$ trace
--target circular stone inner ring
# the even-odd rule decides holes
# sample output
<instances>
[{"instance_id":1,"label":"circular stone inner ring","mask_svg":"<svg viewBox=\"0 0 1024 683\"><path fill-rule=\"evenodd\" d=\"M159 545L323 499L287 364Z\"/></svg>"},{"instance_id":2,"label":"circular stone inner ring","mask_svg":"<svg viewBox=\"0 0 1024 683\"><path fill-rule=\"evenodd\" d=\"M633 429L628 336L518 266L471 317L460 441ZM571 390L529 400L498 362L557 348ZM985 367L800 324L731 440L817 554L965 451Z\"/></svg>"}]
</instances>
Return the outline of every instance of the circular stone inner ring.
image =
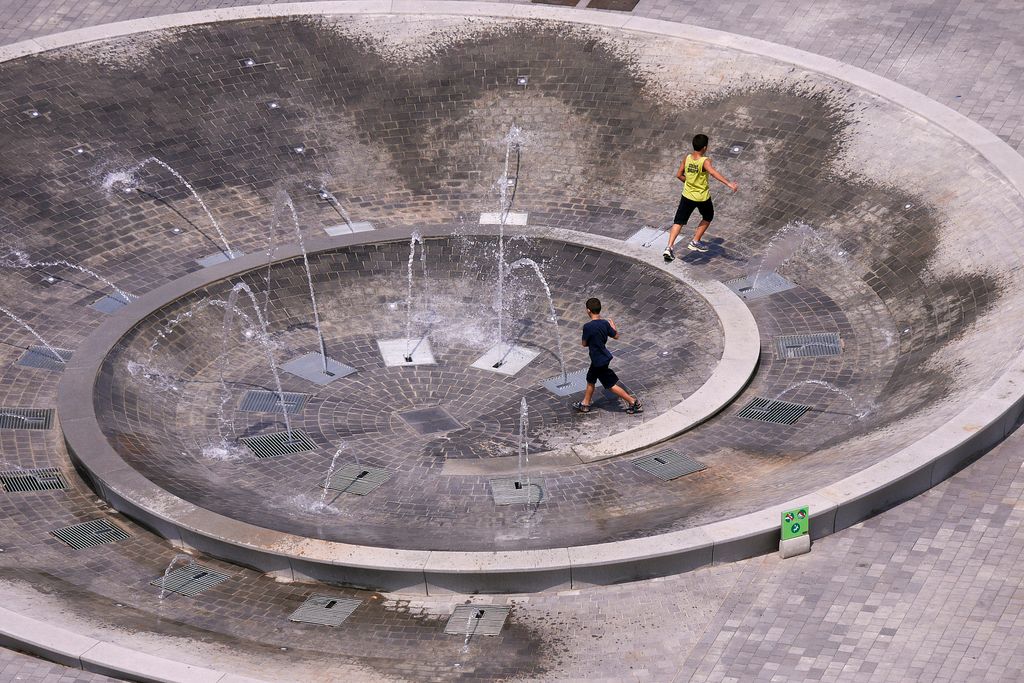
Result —
<instances>
[{"instance_id":1,"label":"circular stone inner ring","mask_svg":"<svg viewBox=\"0 0 1024 683\"><path fill-rule=\"evenodd\" d=\"M188 275L148 293L119 311L83 343L65 369L59 388L58 413L70 455L94 488L109 504L173 541L261 569L389 590L403 590L437 583L426 578L428 564L441 563L432 570L459 579L453 589L489 590L496 566L486 567L501 557L499 574L518 577L508 587L562 585L569 569L569 548L491 552L390 549L315 539L260 527L202 508L166 491L131 467L106 439L97 416L93 394L106 358L121 340L154 312L207 285L265 266L264 254L250 254ZM720 281L689 278L682 267L665 264L649 250L614 239L553 228L521 228L518 233L596 249L632 259L670 275L704 299L716 315L723 332L723 352L709 377L694 393L656 417L630 429L597 440L531 455L531 470L579 466L645 448L682 433L719 412L743 390L757 367L761 341L756 323L746 304ZM408 232L392 229L309 241L310 254L352 246L408 239ZM444 468L443 475L489 473L511 470L516 457L461 461ZM298 245L286 245L273 252L274 263L299 256ZM447 231L439 228L422 230L424 238L449 236ZM465 567L480 567L480 575L492 577L480 584ZM476 233L492 237L497 231L480 228ZM529 575L528 585L519 580Z\"/></svg>"}]
</instances>

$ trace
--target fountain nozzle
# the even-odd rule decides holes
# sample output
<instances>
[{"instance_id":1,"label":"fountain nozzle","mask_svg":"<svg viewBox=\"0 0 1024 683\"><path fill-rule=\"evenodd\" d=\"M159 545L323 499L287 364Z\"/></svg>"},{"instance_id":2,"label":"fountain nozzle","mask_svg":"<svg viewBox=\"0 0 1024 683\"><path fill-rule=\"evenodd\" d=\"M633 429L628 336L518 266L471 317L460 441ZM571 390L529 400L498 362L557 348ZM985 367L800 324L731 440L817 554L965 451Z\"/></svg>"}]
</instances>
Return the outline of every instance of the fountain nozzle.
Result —
<instances>
[{"instance_id":1,"label":"fountain nozzle","mask_svg":"<svg viewBox=\"0 0 1024 683\"><path fill-rule=\"evenodd\" d=\"M409 363L413 362L413 358L411 354L410 355L406 355L404 358L405 362Z\"/></svg>"}]
</instances>

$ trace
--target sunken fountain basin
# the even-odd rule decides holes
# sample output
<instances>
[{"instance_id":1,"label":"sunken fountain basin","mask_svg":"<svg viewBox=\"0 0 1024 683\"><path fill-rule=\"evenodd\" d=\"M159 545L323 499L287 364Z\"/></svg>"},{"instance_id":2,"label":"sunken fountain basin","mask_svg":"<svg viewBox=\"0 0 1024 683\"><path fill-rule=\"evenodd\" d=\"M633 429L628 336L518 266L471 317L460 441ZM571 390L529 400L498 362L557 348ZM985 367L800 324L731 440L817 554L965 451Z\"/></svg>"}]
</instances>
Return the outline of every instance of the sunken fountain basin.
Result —
<instances>
[{"instance_id":1,"label":"sunken fountain basin","mask_svg":"<svg viewBox=\"0 0 1024 683\"><path fill-rule=\"evenodd\" d=\"M624 332L616 367L628 386L648 399L649 413L628 419L608 401L592 416L569 414L569 397L555 397L540 386L559 371L554 342L535 283L509 289L517 342L539 351L537 358L514 377L471 366L493 340L475 337L472 307L488 301L494 282L486 268L496 239L493 233L454 238L446 227L423 231L428 259L413 271L421 277L412 327L428 331L437 363L384 369L375 342L405 330L404 307L395 294L407 286L408 230L394 229L312 241L309 245L329 356L357 370L324 386L285 377L285 391L308 394L293 424L314 442L310 451L263 459L245 453L226 459L205 457L202 450L229 427L237 438L282 430L281 415L238 411L244 392L272 387L261 349L243 340L259 335L250 328L224 343L221 314L186 316L209 293L226 295L232 281L248 281L256 291L268 272L264 254L246 256L193 273L129 303L79 348L61 379L58 410L69 452L84 477L108 503L176 543L292 580L310 578L386 590L441 592L531 591L610 583L676 572L771 551L777 545L779 512L798 503L810 505L812 538L832 533L939 481L967 457L1001 439L1015 417L1000 401L1014 396L1012 372L976 405L917 440L823 487L791 476L793 486L768 492L776 498L754 510L736 505L745 478L757 492L802 467L798 457L779 475L757 467L757 453L734 468L717 464L671 482L639 478L633 455L700 447L706 425L712 430L757 371L763 339L748 305L720 281L687 279L686 271L662 263L658 252L604 237L548 228L523 228L528 240L510 240L509 253L543 262L560 315L568 370L587 364L577 338L582 299L599 292ZM270 334L280 361L317 349L297 246L276 250L270 270ZM519 401L525 395L531 407L529 484L542 490L540 500L503 506L492 497L496 480L518 477L514 446ZM390 478L365 496L329 493L327 509L317 509L329 463L340 444L339 465L387 471ZM453 421L440 431L418 430L417 412L434 407L445 411L426 420ZM684 504L693 497L721 519L708 523ZM232 392L223 416L218 411L221 367ZM453 315L457 324L444 329L443 314ZM186 320L168 334L170 320ZM466 418L469 407L485 418Z\"/></svg>"},{"instance_id":2,"label":"sunken fountain basin","mask_svg":"<svg viewBox=\"0 0 1024 683\"><path fill-rule=\"evenodd\" d=\"M527 270L506 284L506 330L516 343L538 354L514 376L472 365L493 344L496 236L483 227L473 236L453 237L441 229L424 230L426 259L414 262L412 328L430 340L434 364L386 367L376 341L404 336L408 230L387 230L311 241L310 259L329 357L356 370L322 385L281 370L285 392L302 396L303 408L289 415L293 430L301 430L313 443L311 450L260 459L237 440L285 430L280 411L242 411L250 391L266 393L275 387L249 303L242 297L229 335L224 337L224 308L202 303L210 299L225 300L234 282L248 282L261 306L269 272L268 332L279 364L318 350L301 257L295 244L277 248L269 271L264 254L248 255L201 270L151 292L118 312L77 351L61 382L59 412L67 444L78 468L104 500L171 540L262 570L388 589L446 587L453 590L568 585L568 548L583 540L597 544L615 540L606 519L593 521L584 501L607 463L672 438L711 417L742 391L756 367L760 344L757 326L742 300L717 281L690 281L649 258L648 252L616 240L552 229L523 229L505 245L507 260L528 257L541 264L554 297L566 369L570 375L589 364L578 337L586 298L598 294L622 331L615 366L627 387L646 401L644 416L631 416L599 388L593 414L579 417L570 407L581 395L559 395L543 385L562 373L546 296ZM545 497L533 505L494 505L492 478L517 477L518 409L523 396L530 406L530 479ZM340 446L337 465L387 471L387 482L365 496L328 491L326 510L318 507L329 465ZM613 533L643 537L645 520L621 516ZM426 566L447 556L455 562L428 581ZM227 454L209 448L226 438L236 446ZM501 570L485 567L499 557ZM222 393L221 372L230 392Z\"/></svg>"}]
</instances>

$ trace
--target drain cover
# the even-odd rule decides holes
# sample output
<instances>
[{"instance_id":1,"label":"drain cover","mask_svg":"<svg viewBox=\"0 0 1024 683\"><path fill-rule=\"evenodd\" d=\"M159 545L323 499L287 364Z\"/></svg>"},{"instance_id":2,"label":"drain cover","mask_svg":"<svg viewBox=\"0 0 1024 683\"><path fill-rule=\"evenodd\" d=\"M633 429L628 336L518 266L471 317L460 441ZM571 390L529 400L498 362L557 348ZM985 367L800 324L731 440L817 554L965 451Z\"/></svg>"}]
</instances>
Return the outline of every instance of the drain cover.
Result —
<instances>
[{"instance_id":1,"label":"drain cover","mask_svg":"<svg viewBox=\"0 0 1024 683\"><path fill-rule=\"evenodd\" d=\"M63 476L57 468L42 468L38 469L19 470L0 472L0 485L6 493L19 492L55 490L67 489L68 485Z\"/></svg>"},{"instance_id":2,"label":"drain cover","mask_svg":"<svg viewBox=\"0 0 1024 683\"><path fill-rule=\"evenodd\" d=\"M756 276L748 276L728 281L724 284L744 299L749 300L761 298L794 288L796 285L777 273L771 272Z\"/></svg>"},{"instance_id":3,"label":"drain cover","mask_svg":"<svg viewBox=\"0 0 1024 683\"><path fill-rule=\"evenodd\" d=\"M245 394L239 407L239 411L250 412L273 413L280 412L281 399L276 392L260 390L250 390ZM308 394L283 392L283 397L286 409L289 414L300 413L308 398Z\"/></svg>"},{"instance_id":4,"label":"drain cover","mask_svg":"<svg viewBox=\"0 0 1024 683\"><path fill-rule=\"evenodd\" d=\"M302 429L292 429L290 435L286 431L264 434L252 437L244 437L240 439L244 445L250 449L257 458L266 458L308 451L317 448L316 444Z\"/></svg>"},{"instance_id":5,"label":"drain cover","mask_svg":"<svg viewBox=\"0 0 1024 683\"><path fill-rule=\"evenodd\" d=\"M69 546L75 549L81 549L127 539L131 536L123 530L104 519L97 519L53 530L51 534Z\"/></svg>"},{"instance_id":6,"label":"drain cover","mask_svg":"<svg viewBox=\"0 0 1024 683\"><path fill-rule=\"evenodd\" d=\"M457 605L446 625L444 633L452 635L467 635L471 636L482 635L498 635L502 629L506 619L510 611L510 607L493 605Z\"/></svg>"},{"instance_id":7,"label":"drain cover","mask_svg":"<svg viewBox=\"0 0 1024 683\"><path fill-rule=\"evenodd\" d=\"M0 408L0 429L20 429L47 430L51 428L54 410L50 409L18 408Z\"/></svg>"},{"instance_id":8,"label":"drain cover","mask_svg":"<svg viewBox=\"0 0 1024 683\"><path fill-rule=\"evenodd\" d=\"M584 391L586 387L586 368L568 373L564 376L560 374L545 380L540 384L557 396L563 397Z\"/></svg>"},{"instance_id":9,"label":"drain cover","mask_svg":"<svg viewBox=\"0 0 1024 683\"><path fill-rule=\"evenodd\" d=\"M811 406L758 397L754 397L740 412L738 417L754 420L790 425L796 422Z\"/></svg>"},{"instance_id":10,"label":"drain cover","mask_svg":"<svg viewBox=\"0 0 1024 683\"><path fill-rule=\"evenodd\" d=\"M663 450L633 460L632 464L636 467L649 473L663 480L667 481L706 469L706 465L674 450Z\"/></svg>"},{"instance_id":11,"label":"drain cover","mask_svg":"<svg viewBox=\"0 0 1024 683\"><path fill-rule=\"evenodd\" d=\"M728 157L737 158L744 152L749 145L747 142L731 142L726 146L724 154Z\"/></svg>"},{"instance_id":12,"label":"drain cover","mask_svg":"<svg viewBox=\"0 0 1024 683\"><path fill-rule=\"evenodd\" d=\"M150 585L160 587L163 591L173 592L188 596L195 596L229 579L229 576L216 571L194 563L190 563L174 570L165 576L159 577L151 581Z\"/></svg>"},{"instance_id":13,"label":"drain cover","mask_svg":"<svg viewBox=\"0 0 1024 683\"><path fill-rule=\"evenodd\" d=\"M542 500L543 492L541 482L532 480L528 482L521 481L514 479L493 479L489 481L493 500L496 505L507 505L527 503L538 503Z\"/></svg>"},{"instance_id":14,"label":"drain cover","mask_svg":"<svg viewBox=\"0 0 1024 683\"><path fill-rule=\"evenodd\" d=\"M354 368L327 357L327 369L329 374L324 374L322 355L317 352L312 352L288 361L281 366L284 371L319 385L325 385L336 379L343 378L357 371Z\"/></svg>"},{"instance_id":15,"label":"drain cover","mask_svg":"<svg viewBox=\"0 0 1024 683\"><path fill-rule=\"evenodd\" d=\"M109 314L113 313L128 304L118 296L106 295L90 305L93 308L101 312Z\"/></svg>"},{"instance_id":16,"label":"drain cover","mask_svg":"<svg viewBox=\"0 0 1024 683\"><path fill-rule=\"evenodd\" d=\"M328 490L343 492L358 495L366 495L377 488L391 478L392 474L387 470L355 464L349 464L337 470L331 477L327 485Z\"/></svg>"},{"instance_id":17,"label":"drain cover","mask_svg":"<svg viewBox=\"0 0 1024 683\"><path fill-rule=\"evenodd\" d=\"M403 421L419 435L424 435L461 429L462 425L441 407L427 408L404 412L398 414Z\"/></svg>"},{"instance_id":18,"label":"drain cover","mask_svg":"<svg viewBox=\"0 0 1024 683\"><path fill-rule=\"evenodd\" d=\"M312 595L297 609L288 617L292 621L318 624L329 626L337 626L343 623L361 603L361 600L319 595Z\"/></svg>"},{"instance_id":19,"label":"drain cover","mask_svg":"<svg viewBox=\"0 0 1024 683\"><path fill-rule=\"evenodd\" d=\"M23 353L17 362L17 364L23 367L36 368L52 370L62 370L66 362L71 359L73 351L56 348L53 350L58 354L59 358L45 346L32 346Z\"/></svg>"},{"instance_id":20,"label":"drain cover","mask_svg":"<svg viewBox=\"0 0 1024 683\"><path fill-rule=\"evenodd\" d=\"M813 333L811 334L803 334L778 336L774 338L777 358L784 359L808 357L832 356L841 354L842 346L838 333Z\"/></svg>"}]
</instances>

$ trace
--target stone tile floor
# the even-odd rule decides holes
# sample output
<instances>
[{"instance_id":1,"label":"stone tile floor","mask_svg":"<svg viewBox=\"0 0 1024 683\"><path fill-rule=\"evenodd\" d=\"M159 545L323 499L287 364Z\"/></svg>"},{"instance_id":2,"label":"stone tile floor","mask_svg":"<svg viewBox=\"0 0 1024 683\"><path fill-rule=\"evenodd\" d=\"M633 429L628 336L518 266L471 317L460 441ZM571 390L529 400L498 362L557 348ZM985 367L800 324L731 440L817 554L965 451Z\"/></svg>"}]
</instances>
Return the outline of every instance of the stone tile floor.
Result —
<instances>
[{"instance_id":1,"label":"stone tile floor","mask_svg":"<svg viewBox=\"0 0 1024 683\"><path fill-rule=\"evenodd\" d=\"M66 667L21 653L5 649L0 649L0 681L8 682L21 681L28 683L97 683L116 680L109 677Z\"/></svg>"},{"instance_id":2,"label":"stone tile floor","mask_svg":"<svg viewBox=\"0 0 1024 683\"><path fill-rule=\"evenodd\" d=\"M568 680L726 680L1021 680L1024 654L1017 646L1024 631L1020 525L1024 501L1024 435L1017 433L972 466L926 494L843 533L818 542L810 555L783 562L771 556L661 580L555 596L530 596L528 614L561 613L557 619L580 626L562 635L563 662L545 677ZM778 42L839 59L908 85L980 122L1019 150L1024 146L1020 81L1024 76L1024 43L1018 40L1024 19L1017 2L878 0L856 4L832 1L687 3L670 0L640 0L634 14L697 24ZM240 5L248 2L89 2L9 0L0 3L0 41L7 42L100 23L194 9ZM0 649L0 680L105 680Z\"/></svg>"}]
</instances>

